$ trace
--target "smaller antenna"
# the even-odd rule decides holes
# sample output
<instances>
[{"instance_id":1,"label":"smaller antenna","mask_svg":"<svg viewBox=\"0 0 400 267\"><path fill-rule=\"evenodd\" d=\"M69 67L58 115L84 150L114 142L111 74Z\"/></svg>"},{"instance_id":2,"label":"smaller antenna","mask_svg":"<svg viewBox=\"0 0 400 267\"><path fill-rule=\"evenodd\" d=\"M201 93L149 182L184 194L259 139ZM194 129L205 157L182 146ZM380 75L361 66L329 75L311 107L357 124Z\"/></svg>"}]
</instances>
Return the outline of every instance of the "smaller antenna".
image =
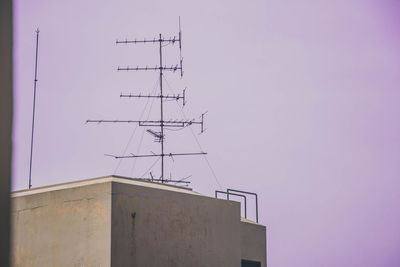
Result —
<instances>
[{"instance_id":1,"label":"smaller antenna","mask_svg":"<svg viewBox=\"0 0 400 267\"><path fill-rule=\"evenodd\" d=\"M204 127L204 116L209 112L207 111L203 113L202 113L200 117L201 118L201 122L199 123L201 126L201 130L200 134L204 132L206 129Z\"/></svg>"},{"instance_id":2,"label":"smaller antenna","mask_svg":"<svg viewBox=\"0 0 400 267\"><path fill-rule=\"evenodd\" d=\"M148 130L146 131L155 137L155 142L161 142L162 139L164 139L164 135L161 134L161 132L156 132L150 129L146 129Z\"/></svg>"},{"instance_id":3,"label":"smaller antenna","mask_svg":"<svg viewBox=\"0 0 400 267\"><path fill-rule=\"evenodd\" d=\"M181 28L180 15L179 18L179 43L180 59L180 70L181 78L183 77L183 73L182 64L183 64L182 51L181 44L182 46L182 35Z\"/></svg>"},{"instance_id":4,"label":"smaller antenna","mask_svg":"<svg viewBox=\"0 0 400 267\"><path fill-rule=\"evenodd\" d=\"M32 122L31 141L30 160L29 180L29 183L28 188L30 189L32 186L32 181L31 177L32 173L32 164L33 146L34 132L35 114L36 96L37 78L37 70L38 54L38 50L39 32L39 28L37 28L36 33L36 49L35 68L34 87L33 109Z\"/></svg>"},{"instance_id":5,"label":"smaller antenna","mask_svg":"<svg viewBox=\"0 0 400 267\"><path fill-rule=\"evenodd\" d=\"M183 102L183 108L185 106L186 102L186 94L185 93L187 88L186 87L183 91L182 95L183 94L182 100Z\"/></svg>"}]
</instances>

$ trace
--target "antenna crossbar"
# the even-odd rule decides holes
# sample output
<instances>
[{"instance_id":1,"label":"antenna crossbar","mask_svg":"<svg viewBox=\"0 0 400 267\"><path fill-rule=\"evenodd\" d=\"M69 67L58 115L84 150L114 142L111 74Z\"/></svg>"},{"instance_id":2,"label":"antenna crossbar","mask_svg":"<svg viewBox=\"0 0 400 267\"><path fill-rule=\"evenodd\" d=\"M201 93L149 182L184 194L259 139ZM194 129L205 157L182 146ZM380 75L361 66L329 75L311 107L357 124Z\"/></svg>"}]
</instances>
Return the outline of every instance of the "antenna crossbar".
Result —
<instances>
[{"instance_id":1,"label":"antenna crossbar","mask_svg":"<svg viewBox=\"0 0 400 267\"><path fill-rule=\"evenodd\" d=\"M141 126L154 127L159 127L163 124L163 127L187 127L187 126L196 124L203 125L203 121L187 120L178 121L176 120L162 120L164 121L158 120L128 120L87 120L86 123L138 123L140 127Z\"/></svg>"},{"instance_id":2,"label":"antenna crossbar","mask_svg":"<svg viewBox=\"0 0 400 267\"><path fill-rule=\"evenodd\" d=\"M117 70L120 71L150 71L152 70L157 71L157 70L161 71L165 70L166 71L172 71L174 72L178 70L182 70L182 67L177 65L173 66L173 65L169 67L166 66L162 67L157 66L153 67L138 67L140 66L134 67L128 67L130 66L124 67L120 67L118 66Z\"/></svg>"},{"instance_id":3,"label":"antenna crossbar","mask_svg":"<svg viewBox=\"0 0 400 267\"><path fill-rule=\"evenodd\" d=\"M178 100L182 99L182 103L184 107L186 103L186 96L185 91L186 93L186 88L182 91L182 95L178 94L179 95L173 94L175 95L159 95L161 94L156 95L152 95L150 94L146 95L138 94L130 94L132 93L126 94L122 94L121 92L120 97L123 98L156 98L169 99L178 101Z\"/></svg>"},{"instance_id":4,"label":"antenna crossbar","mask_svg":"<svg viewBox=\"0 0 400 267\"><path fill-rule=\"evenodd\" d=\"M146 178L133 178L136 179L141 180L154 182L155 181L163 181L165 183L171 182L174 183L180 183L188 184L192 183L189 181L177 180L165 179L161 180L163 179Z\"/></svg>"},{"instance_id":5,"label":"antenna crossbar","mask_svg":"<svg viewBox=\"0 0 400 267\"><path fill-rule=\"evenodd\" d=\"M178 37L178 38L174 36L175 37L166 38L162 38L144 39L136 40L138 39L130 40L127 39L123 40L116 40L116 44L131 44L150 43L170 43L174 44L176 42L180 43L181 42L181 38Z\"/></svg>"},{"instance_id":6,"label":"antenna crossbar","mask_svg":"<svg viewBox=\"0 0 400 267\"><path fill-rule=\"evenodd\" d=\"M195 152L193 153L173 153L155 154L151 154L137 155L133 154L125 156L118 156L109 154L105 154L105 156L109 156L114 158L117 159L133 158L137 158L156 157L167 157L180 156L199 155L205 155L208 153L204 152Z\"/></svg>"},{"instance_id":7,"label":"antenna crossbar","mask_svg":"<svg viewBox=\"0 0 400 267\"><path fill-rule=\"evenodd\" d=\"M183 99L183 96L177 95L144 95L138 94L140 95L125 94L121 94L120 97L123 98L156 98L171 99L180 100L178 99Z\"/></svg>"}]
</instances>

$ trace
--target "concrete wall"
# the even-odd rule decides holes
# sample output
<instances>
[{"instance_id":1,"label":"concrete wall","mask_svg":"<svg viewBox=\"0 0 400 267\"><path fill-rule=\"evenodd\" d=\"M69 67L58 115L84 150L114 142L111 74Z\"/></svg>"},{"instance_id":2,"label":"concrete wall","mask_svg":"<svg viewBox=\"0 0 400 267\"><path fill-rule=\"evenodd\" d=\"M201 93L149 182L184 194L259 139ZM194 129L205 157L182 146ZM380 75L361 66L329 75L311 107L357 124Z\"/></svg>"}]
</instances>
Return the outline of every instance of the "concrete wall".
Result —
<instances>
[{"instance_id":1,"label":"concrete wall","mask_svg":"<svg viewBox=\"0 0 400 267\"><path fill-rule=\"evenodd\" d=\"M174 267L178 266L231 267L240 267L242 259L261 262L266 267L266 258L265 227L240 218L240 203L207 197L185 189L110 176L41 188L36 188L17 192L12 195L12 266L44 267L48 266L107 267L117 267L134 266L140 267L153 266Z\"/></svg>"},{"instance_id":2,"label":"concrete wall","mask_svg":"<svg viewBox=\"0 0 400 267\"><path fill-rule=\"evenodd\" d=\"M241 222L240 228L241 240L241 255L242 259L261 262L261 267L266 267L266 228L265 226L249 222Z\"/></svg>"},{"instance_id":3,"label":"concrete wall","mask_svg":"<svg viewBox=\"0 0 400 267\"><path fill-rule=\"evenodd\" d=\"M71 266L82 267L106 267L110 266L111 248L111 182L39 193L35 193L35 189L27 190L14 194L12 201L12 266L31 267L55 267Z\"/></svg>"},{"instance_id":4,"label":"concrete wall","mask_svg":"<svg viewBox=\"0 0 400 267\"><path fill-rule=\"evenodd\" d=\"M240 206L238 202L227 201L196 195L123 184L112 183L112 267L131 266L144 267L149 266L186 266L222 267L220 266L241 267L240 228ZM135 219L130 215L136 211Z\"/></svg>"},{"instance_id":5,"label":"concrete wall","mask_svg":"<svg viewBox=\"0 0 400 267\"><path fill-rule=\"evenodd\" d=\"M9 267L9 236L10 230L9 199L11 175L11 153L12 143L11 139L12 129L12 110L13 104L12 95L13 63L12 55L13 50L12 47L13 41L12 4L12 0L2 0L0 3L0 126L0 200L0 266Z\"/></svg>"}]
</instances>

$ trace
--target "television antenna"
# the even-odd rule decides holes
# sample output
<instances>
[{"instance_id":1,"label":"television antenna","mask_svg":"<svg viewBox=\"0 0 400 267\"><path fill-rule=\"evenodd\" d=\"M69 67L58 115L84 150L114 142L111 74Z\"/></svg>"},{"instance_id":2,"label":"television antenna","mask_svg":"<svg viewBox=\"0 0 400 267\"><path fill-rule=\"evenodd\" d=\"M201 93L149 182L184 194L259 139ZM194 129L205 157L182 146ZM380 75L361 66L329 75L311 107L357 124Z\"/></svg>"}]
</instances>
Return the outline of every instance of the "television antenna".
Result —
<instances>
[{"instance_id":1,"label":"television antenna","mask_svg":"<svg viewBox=\"0 0 400 267\"><path fill-rule=\"evenodd\" d=\"M36 50L35 57L35 61L34 82L34 89L33 104L32 119L31 136L30 157L29 179L28 188L30 189L32 186L32 161L33 157L34 137L35 116L36 99L36 95L37 81L38 81L37 77L38 57L39 34L39 28L37 28L35 32L36 34L36 47L35 52Z\"/></svg>"},{"instance_id":2,"label":"television antenna","mask_svg":"<svg viewBox=\"0 0 400 267\"><path fill-rule=\"evenodd\" d=\"M204 133L204 115L207 113L203 113L198 120L193 119L191 120L164 120L164 100L181 100L184 107L186 103L186 87L181 94L168 95L163 93L163 76L165 72L179 73L182 79L183 75L182 38L181 25L179 16L179 30L178 37L163 37L160 32L158 38L134 40L116 40L116 45L125 44L151 44L159 46L159 64L152 67L143 67L139 66L133 67L128 66L124 67L118 66L117 71L159 71L159 84L160 90L159 94L120 94L120 98L134 98L143 99L155 98L160 100L160 119L156 120L98 120L89 119L85 123L132 123L137 124L141 127L151 127L146 131L155 138L154 141L160 144L160 153L142 154L117 155L105 154L116 159L139 158L157 157L161 158L160 170L161 174L159 178L155 178L153 173L150 171L150 178L139 178L144 180L153 181L164 183L172 182L189 184L189 181L185 181L188 177L178 180L174 180L165 178L165 165L164 161L165 157L185 156L204 155L208 153L202 151L196 152L171 153L165 152L165 134L164 127L184 128L193 125L200 125L200 133ZM168 66L163 63L163 47L169 44L179 44L179 64L172 65ZM152 128L159 128L159 131L151 129Z\"/></svg>"}]
</instances>

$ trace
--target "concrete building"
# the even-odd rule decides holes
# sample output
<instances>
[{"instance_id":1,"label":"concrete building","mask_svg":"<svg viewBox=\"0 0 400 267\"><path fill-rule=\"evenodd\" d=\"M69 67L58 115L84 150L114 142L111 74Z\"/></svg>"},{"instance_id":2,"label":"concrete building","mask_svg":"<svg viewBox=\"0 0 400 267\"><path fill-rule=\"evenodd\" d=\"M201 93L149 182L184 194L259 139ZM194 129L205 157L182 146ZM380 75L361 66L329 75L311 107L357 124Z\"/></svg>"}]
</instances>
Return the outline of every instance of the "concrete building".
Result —
<instances>
[{"instance_id":1,"label":"concrete building","mask_svg":"<svg viewBox=\"0 0 400 267\"><path fill-rule=\"evenodd\" d=\"M130 179L116 176L109 176L19 191L12 193L12 249L11 256L12 266L80 266L112 267L139 266L194 266L215 267L266 266L266 230L264 226L240 217L240 202L211 198L181 187Z\"/></svg>"}]
</instances>

